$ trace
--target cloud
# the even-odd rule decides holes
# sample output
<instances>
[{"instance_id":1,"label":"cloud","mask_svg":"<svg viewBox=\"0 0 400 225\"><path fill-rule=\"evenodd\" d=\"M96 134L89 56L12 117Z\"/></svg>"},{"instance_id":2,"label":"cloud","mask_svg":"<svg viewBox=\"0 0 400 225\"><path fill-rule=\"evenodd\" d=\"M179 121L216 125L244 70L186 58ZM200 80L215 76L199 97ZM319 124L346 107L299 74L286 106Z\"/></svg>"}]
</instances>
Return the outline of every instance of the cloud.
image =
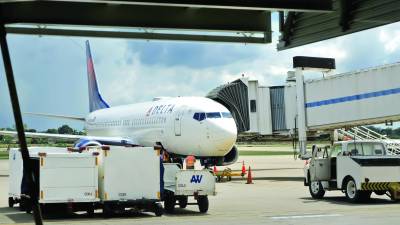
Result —
<instances>
[{"instance_id":1,"label":"cloud","mask_svg":"<svg viewBox=\"0 0 400 225\"><path fill-rule=\"evenodd\" d=\"M400 45L400 29L395 30L391 30L383 28L384 29L380 29L379 35L379 39L380 41L384 46L385 51L390 54L393 53L399 49Z\"/></svg>"},{"instance_id":2,"label":"cloud","mask_svg":"<svg viewBox=\"0 0 400 225\"><path fill-rule=\"evenodd\" d=\"M390 25L288 50L277 52L276 45L278 34L274 32L273 43L268 45L257 45L181 42L170 42L96 38L90 39L95 68L101 93L106 101L112 105L127 104L151 100L154 96L204 96L215 87L241 77L243 73L251 79L258 79L261 85L284 85L287 71L292 70L292 57L300 55L336 58L337 72L349 71L396 61L400 58L400 32L400 23ZM87 85L84 43L85 38L53 37L44 37L12 35L9 39L13 64L23 111L78 115L85 115L88 111ZM3 71L0 77L0 127L11 126L13 122L5 80ZM29 117L23 117L30 127L42 129L54 127L67 122ZM82 124L73 124L77 128L82 128ZM274 24L276 31L276 20L273 20Z\"/></svg>"}]
</instances>

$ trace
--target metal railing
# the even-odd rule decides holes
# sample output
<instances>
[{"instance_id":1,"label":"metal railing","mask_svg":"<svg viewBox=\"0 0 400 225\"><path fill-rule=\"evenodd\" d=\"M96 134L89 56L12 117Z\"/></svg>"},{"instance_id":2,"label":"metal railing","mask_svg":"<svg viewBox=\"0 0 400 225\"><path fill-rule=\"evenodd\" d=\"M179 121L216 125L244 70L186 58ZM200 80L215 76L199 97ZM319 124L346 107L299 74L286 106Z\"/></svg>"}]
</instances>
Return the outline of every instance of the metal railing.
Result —
<instances>
[{"instance_id":1,"label":"metal railing","mask_svg":"<svg viewBox=\"0 0 400 225\"><path fill-rule=\"evenodd\" d=\"M347 130L343 129L339 129L337 130L339 137L342 136L342 137L347 136L352 139L359 140L377 140L382 141L386 143L387 151L388 155L400 155L400 140L391 139L386 136L379 133L365 126L361 126L357 127L354 127L350 129Z\"/></svg>"}]
</instances>

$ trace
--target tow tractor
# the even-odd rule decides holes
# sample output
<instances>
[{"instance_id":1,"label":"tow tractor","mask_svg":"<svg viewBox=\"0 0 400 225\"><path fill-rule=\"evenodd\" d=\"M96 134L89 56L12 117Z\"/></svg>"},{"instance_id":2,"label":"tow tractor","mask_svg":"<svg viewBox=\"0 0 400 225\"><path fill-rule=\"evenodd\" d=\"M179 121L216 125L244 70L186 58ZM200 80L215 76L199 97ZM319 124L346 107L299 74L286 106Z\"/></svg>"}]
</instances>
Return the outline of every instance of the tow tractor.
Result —
<instances>
[{"instance_id":1,"label":"tow tractor","mask_svg":"<svg viewBox=\"0 0 400 225\"><path fill-rule=\"evenodd\" d=\"M373 140L352 140L333 143L333 146L327 146L320 148L314 145L312 149L312 155L310 159L306 161L306 165L304 169L305 179L304 185L309 187L309 191L313 199L322 199L326 191L341 190L350 202L361 202L369 199L372 192L378 195L388 195L392 200L397 201L400 199L400 156L396 155L387 155L385 142Z\"/></svg>"},{"instance_id":2,"label":"tow tractor","mask_svg":"<svg viewBox=\"0 0 400 225\"><path fill-rule=\"evenodd\" d=\"M167 213L173 213L176 204L181 208L185 208L189 205L198 205L199 211L202 213L207 213L209 206L208 195L216 195L215 186L215 178L212 172L208 169L197 170L191 169L181 169L181 164L171 163L164 163L164 174L163 178L164 182L164 195L163 193L164 208ZM188 197L193 196L196 202L190 203L188 201Z\"/></svg>"}]
</instances>

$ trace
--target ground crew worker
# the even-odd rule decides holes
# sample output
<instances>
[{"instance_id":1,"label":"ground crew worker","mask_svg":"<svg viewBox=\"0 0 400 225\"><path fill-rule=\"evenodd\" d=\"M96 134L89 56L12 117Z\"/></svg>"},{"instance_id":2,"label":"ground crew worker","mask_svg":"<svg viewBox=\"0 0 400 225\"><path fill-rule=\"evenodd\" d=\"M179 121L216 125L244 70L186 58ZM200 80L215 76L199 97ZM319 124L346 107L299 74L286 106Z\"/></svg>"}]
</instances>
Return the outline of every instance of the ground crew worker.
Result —
<instances>
[{"instance_id":1,"label":"ground crew worker","mask_svg":"<svg viewBox=\"0 0 400 225\"><path fill-rule=\"evenodd\" d=\"M164 150L162 154L163 158L163 162L168 163L170 161L169 154Z\"/></svg>"},{"instance_id":2,"label":"ground crew worker","mask_svg":"<svg viewBox=\"0 0 400 225\"><path fill-rule=\"evenodd\" d=\"M195 157L192 155L190 155L186 157L185 161L186 165L186 169L194 169L194 165L196 161Z\"/></svg>"}]
</instances>

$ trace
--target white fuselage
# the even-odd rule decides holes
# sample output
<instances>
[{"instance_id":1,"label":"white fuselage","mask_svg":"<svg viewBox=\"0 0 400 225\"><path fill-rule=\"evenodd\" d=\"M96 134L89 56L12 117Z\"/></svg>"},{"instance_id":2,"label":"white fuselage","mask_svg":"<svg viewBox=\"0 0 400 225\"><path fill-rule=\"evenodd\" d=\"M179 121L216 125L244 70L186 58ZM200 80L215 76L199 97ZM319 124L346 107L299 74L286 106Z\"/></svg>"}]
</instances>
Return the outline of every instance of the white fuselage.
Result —
<instances>
[{"instance_id":1,"label":"white fuselage","mask_svg":"<svg viewBox=\"0 0 400 225\"><path fill-rule=\"evenodd\" d=\"M103 109L92 112L86 118L85 127L89 136L120 137L132 140L140 145L147 146L153 146L160 143L168 152L180 155L192 155L203 157L224 156L231 150L236 141L237 135L237 130L236 125L227 108L220 104L210 99L202 97L177 97L175 98L164 98L156 101L140 103Z\"/></svg>"}]
</instances>

